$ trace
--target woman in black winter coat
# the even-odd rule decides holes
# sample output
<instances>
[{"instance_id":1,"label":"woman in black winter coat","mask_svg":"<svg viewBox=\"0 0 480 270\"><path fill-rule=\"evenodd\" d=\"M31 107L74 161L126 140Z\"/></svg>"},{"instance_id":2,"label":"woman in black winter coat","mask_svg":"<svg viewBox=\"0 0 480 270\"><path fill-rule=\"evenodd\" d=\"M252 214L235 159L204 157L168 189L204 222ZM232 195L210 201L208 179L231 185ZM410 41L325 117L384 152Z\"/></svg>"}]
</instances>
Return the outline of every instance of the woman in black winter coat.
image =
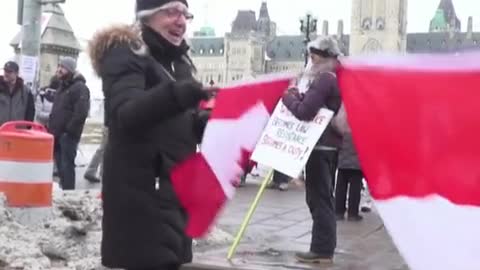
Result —
<instances>
[{"instance_id":1,"label":"woman in black winter coat","mask_svg":"<svg viewBox=\"0 0 480 270\"><path fill-rule=\"evenodd\" d=\"M169 177L172 167L194 153L201 137L207 118L197 110L200 101L208 98L208 91L192 78L193 65L187 55L188 47L183 38L186 28L186 21L191 19L186 0L179 1L157 0L137 0L136 12L140 27L118 26L98 32L90 44L90 55L95 70L102 79L105 98L105 111L109 124L109 142L105 150L103 180L103 235L101 251L103 265L112 268L141 269L178 269L180 265L192 261L192 240L185 235L186 215L175 194Z\"/></svg>"}]
</instances>

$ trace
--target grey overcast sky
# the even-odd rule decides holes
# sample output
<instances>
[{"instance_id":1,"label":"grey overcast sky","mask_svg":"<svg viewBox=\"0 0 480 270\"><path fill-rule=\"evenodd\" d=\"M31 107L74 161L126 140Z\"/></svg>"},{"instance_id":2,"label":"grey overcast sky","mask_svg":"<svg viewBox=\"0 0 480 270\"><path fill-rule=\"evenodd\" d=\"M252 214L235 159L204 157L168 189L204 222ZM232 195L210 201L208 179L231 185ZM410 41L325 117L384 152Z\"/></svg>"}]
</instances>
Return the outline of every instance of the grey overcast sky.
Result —
<instances>
[{"instance_id":1,"label":"grey overcast sky","mask_svg":"<svg viewBox=\"0 0 480 270\"><path fill-rule=\"evenodd\" d=\"M337 20L344 20L346 34L350 32L351 0L297 0L293 1L281 0L267 0L271 19L277 23L278 34L299 34L299 18L309 11L313 13L320 21L328 20L330 25L330 32L335 32L337 27ZM134 6L135 0L68 0L63 6L64 11L78 38L85 40L91 37L96 30L112 23L123 22L127 23L132 21L134 16ZM206 24L215 28L216 34L221 36L224 32L228 31L238 10L254 10L258 13L262 0L190 0L190 10L196 16L189 28L190 33ZM1 0L2 4L0 11L0 20L2 32L0 36L0 64L12 57L13 53L8 44L18 30L16 23L17 0ZM408 4L408 32L423 32L428 31L429 20L433 17L440 0L410 0ZM465 30L468 16L472 16L474 21L474 30L480 31L480 0L453 0L457 14L462 22L462 29Z\"/></svg>"}]
</instances>

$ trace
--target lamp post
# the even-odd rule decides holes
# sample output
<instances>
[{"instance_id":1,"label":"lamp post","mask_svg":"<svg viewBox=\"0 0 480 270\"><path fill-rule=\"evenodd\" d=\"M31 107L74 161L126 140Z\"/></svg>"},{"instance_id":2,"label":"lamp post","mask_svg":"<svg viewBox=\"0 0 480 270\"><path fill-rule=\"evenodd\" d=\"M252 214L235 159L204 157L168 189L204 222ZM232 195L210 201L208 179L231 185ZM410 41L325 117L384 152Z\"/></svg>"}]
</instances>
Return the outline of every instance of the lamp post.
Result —
<instances>
[{"instance_id":1,"label":"lamp post","mask_svg":"<svg viewBox=\"0 0 480 270\"><path fill-rule=\"evenodd\" d=\"M18 8L17 21L22 27L21 50L21 56L20 67L22 71L30 70L30 75L34 74L33 77L25 78L27 83L31 83L34 89L36 86L36 80L38 68L40 65L39 60L41 45L41 25L42 5L65 3L66 0L18 0Z\"/></svg>"},{"instance_id":2,"label":"lamp post","mask_svg":"<svg viewBox=\"0 0 480 270\"><path fill-rule=\"evenodd\" d=\"M308 55L307 46L310 41L311 41L310 37L311 33L315 33L317 30L317 18L313 17L313 15L309 12L307 12L307 13L304 17L300 18L300 30L305 36L304 42L305 44L305 66L307 65L308 59Z\"/></svg>"}]
</instances>

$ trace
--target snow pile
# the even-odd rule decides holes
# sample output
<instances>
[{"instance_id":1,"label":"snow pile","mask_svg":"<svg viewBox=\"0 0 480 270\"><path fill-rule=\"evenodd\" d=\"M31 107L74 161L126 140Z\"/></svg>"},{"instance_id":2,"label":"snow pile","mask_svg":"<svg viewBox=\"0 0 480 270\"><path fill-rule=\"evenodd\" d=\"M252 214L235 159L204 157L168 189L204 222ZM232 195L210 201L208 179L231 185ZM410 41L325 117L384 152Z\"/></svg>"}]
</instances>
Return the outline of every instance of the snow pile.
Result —
<instances>
[{"instance_id":1,"label":"snow pile","mask_svg":"<svg viewBox=\"0 0 480 270\"><path fill-rule=\"evenodd\" d=\"M26 227L14 222L11 212L7 210L4 197L0 192L0 270L40 270L44 269L61 270L97 270L104 269L100 263L101 221L102 214L101 201L98 197L98 191L75 191L73 192L54 192L53 215L47 221ZM229 244L232 240L232 236L216 228L207 239L196 241L196 246L198 247L216 244Z\"/></svg>"}]
</instances>

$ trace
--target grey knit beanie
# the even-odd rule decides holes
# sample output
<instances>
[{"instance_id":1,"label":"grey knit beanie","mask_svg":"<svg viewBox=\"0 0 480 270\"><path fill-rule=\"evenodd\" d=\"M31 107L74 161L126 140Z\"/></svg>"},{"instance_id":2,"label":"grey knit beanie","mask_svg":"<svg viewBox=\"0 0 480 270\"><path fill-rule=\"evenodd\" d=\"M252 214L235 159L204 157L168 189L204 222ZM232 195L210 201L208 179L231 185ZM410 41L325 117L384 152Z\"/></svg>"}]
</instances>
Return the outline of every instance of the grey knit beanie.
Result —
<instances>
[{"instance_id":1,"label":"grey knit beanie","mask_svg":"<svg viewBox=\"0 0 480 270\"><path fill-rule=\"evenodd\" d=\"M330 36L325 36L321 35L323 36L318 36L315 40L311 41L308 45L308 50L311 51L315 51L320 52L323 54L334 57L343 56L337 41L334 37Z\"/></svg>"},{"instance_id":2,"label":"grey knit beanie","mask_svg":"<svg viewBox=\"0 0 480 270\"><path fill-rule=\"evenodd\" d=\"M77 63L75 59L71 57L66 56L61 59L59 63L59 66L63 67L67 70L72 73L75 73L77 67Z\"/></svg>"}]
</instances>

